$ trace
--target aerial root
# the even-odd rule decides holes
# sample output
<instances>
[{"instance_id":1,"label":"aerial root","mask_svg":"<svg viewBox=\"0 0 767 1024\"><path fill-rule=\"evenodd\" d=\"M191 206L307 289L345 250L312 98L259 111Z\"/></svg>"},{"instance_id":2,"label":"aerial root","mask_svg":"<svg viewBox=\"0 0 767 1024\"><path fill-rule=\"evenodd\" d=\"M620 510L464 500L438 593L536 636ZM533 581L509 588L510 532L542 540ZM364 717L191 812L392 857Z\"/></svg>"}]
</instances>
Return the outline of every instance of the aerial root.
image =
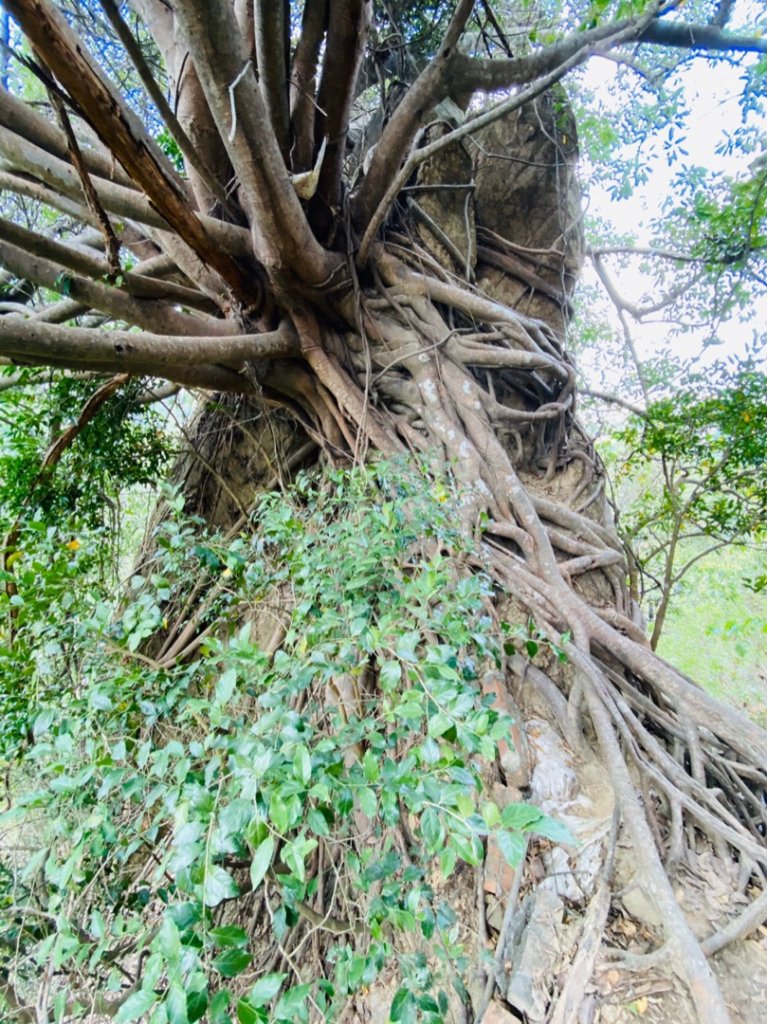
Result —
<instances>
[{"instance_id":1,"label":"aerial root","mask_svg":"<svg viewBox=\"0 0 767 1024\"><path fill-rule=\"evenodd\" d=\"M518 556L494 547L489 568L501 587L528 608L540 628L542 622L552 642L564 650L573 668L569 697L565 697L556 682L517 653L506 666L524 682L532 684L548 703L564 734L577 751L593 728L601 759L612 782L621 819L631 838L635 860L639 863L643 888L655 903L663 923L663 945L653 954L622 953L619 965L636 971L669 962L687 985L700 1019L715 1024L726 1024L730 1019L717 981L706 959L730 942L746 936L767 919L767 892L761 894L749 907L702 942L695 937L675 897L668 871L687 858L688 843L707 837L720 858L744 864L745 888L758 865L763 874L767 868L767 851L762 832L765 814L760 800L766 777L757 755L751 760L724 739L706 713L708 698L680 705L660 686L657 675L638 676L635 665L620 657L620 646L606 642L606 629L628 639L624 621L591 608L572 591L564 603L546 581L530 581L530 571ZM576 1011L585 991L580 983L570 982L560 995L552 1020L563 1023L577 1019ZM601 936L606 918L602 880L586 911L583 940L590 951L590 932L601 919ZM731 736L742 716L733 709L718 709ZM598 643L589 634L589 625L598 617L601 625ZM672 670L662 663L663 676ZM644 648L645 654L655 661L656 656ZM568 639L567 629L578 641Z\"/></svg>"},{"instance_id":2,"label":"aerial root","mask_svg":"<svg viewBox=\"0 0 767 1024\"><path fill-rule=\"evenodd\" d=\"M762 795L767 785L767 737L736 710L724 707L660 659L649 647L627 584L623 547L606 513L600 520L604 478L584 436L571 417L572 368L553 340L524 318L452 282L413 272L390 257L381 260L379 293L361 298L366 343L349 355L360 396L355 396L350 375L344 407L355 431L365 430L371 378L375 381L376 428L416 449L438 451L437 465L450 465L462 493L467 526L483 521L482 545L468 569L486 573L567 659L563 681L518 653L507 658L507 670L543 697L575 754L595 746L613 786L616 804L646 891L662 917L662 942L655 954L624 952L621 964L649 967L665 957L685 979L701 1021L726 1024L730 1016L706 957L767 920L767 894L760 895L745 911L700 943L675 898L669 873L707 842L721 859L741 864L740 890L767 875L766 816ZM609 869L615 852L609 848L604 872L585 912L574 980L564 985L551 1019L558 1024L574 1022L597 957L610 908ZM575 460L581 463L567 494L551 486L553 470ZM511 457L500 440L501 407L515 434ZM517 400L504 406L498 385L516 392ZM495 981L491 971L483 1003L493 996ZM370 444L383 447L372 433L367 419ZM497 943L496 958L503 952L503 934ZM505 920L515 912L510 899ZM529 472L516 471L525 460Z\"/></svg>"}]
</instances>

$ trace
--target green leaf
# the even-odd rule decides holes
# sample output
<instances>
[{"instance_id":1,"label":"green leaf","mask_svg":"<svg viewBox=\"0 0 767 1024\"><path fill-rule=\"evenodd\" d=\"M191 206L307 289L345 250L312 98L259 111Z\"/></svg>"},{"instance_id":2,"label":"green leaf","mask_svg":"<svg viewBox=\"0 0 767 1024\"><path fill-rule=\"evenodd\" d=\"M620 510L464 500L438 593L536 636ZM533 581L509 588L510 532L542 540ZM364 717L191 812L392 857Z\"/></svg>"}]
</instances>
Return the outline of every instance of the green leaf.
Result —
<instances>
[{"instance_id":1,"label":"green leaf","mask_svg":"<svg viewBox=\"0 0 767 1024\"><path fill-rule=\"evenodd\" d=\"M214 698L216 703L220 705L225 705L231 699L237 684L237 673L236 669L232 668L222 674L216 685Z\"/></svg>"},{"instance_id":2,"label":"green leaf","mask_svg":"<svg viewBox=\"0 0 767 1024\"><path fill-rule=\"evenodd\" d=\"M305 745L301 744L296 747L293 759L293 769L294 777L306 787L311 779L311 758L308 750Z\"/></svg>"},{"instance_id":3,"label":"green leaf","mask_svg":"<svg viewBox=\"0 0 767 1024\"><path fill-rule=\"evenodd\" d=\"M179 932L184 932L199 921L201 916L201 909L199 904L195 902L188 902L172 905L168 910L169 917L175 925ZM170 955L162 946L158 945L160 951Z\"/></svg>"},{"instance_id":4,"label":"green leaf","mask_svg":"<svg viewBox=\"0 0 767 1024\"><path fill-rule=\"evenodd\" d=\"M275 839L269 834L264 841L258 847L251 862L250 873L251 883L254 891L260 885L271 863L273 857L275 846Z\"/></svg>"},{"instance_id":5,"label":"green leaf","mask_svg":"<svg viewBox=\"0 0 767 1024\"><path fill-rule=\"evenodd\" d=\"M165 1003L169 1024L188 1024L187 999L186 994L181 983L177 981L169 983Z\"/></svg>"},{"instance_id":6,"label":"green leaf","mask_svg":"<svg viewBox=\"0 0 767 1024\"><path fill-rule=\"evenodd\" d=\"M390 1022L402 1022L405 1024L413 1018L415 1009L415 1002L411 993L408 989L401 987L396 993L392 1002L389 1018Z\"/></svg>"},{"instance_id":7,"label":"green leaf","mask_svg":"<svg viewBox=\"0 0 767 1024\"><path fill-rule=\"evenodd\" d=\"M572 846L577 844L577 840L569 828L563 823L544 815L535 823L533 830L537 834L549 839L555 843Z\"/></svg>"},{"instance_id":8,"label":"green leaf","mask_svg":"<svg viewBox=\"0 0 767 1024\"><path fill-rule=\"evenodd\" d=\"M424 812L421 818L421 833L428 853L435 853L443 843L444 837L444 830L441 823L439 815L434 808L427 808Z\"/></svg>"},{"instance_id":9,"label":"green leaf","mask_svg":"<svg viewBox=\"0 0 767 1024\"><path fill-rule=\"evenodd\" d=\"M287 805L280 795L276 792L272 794L269 806L269 816L271 820L278 832L284 835L287 831L289 826L289 817Z\"/></svg>"},{"instance_id":10,"label":"green leaf","mask_svg":"<svg viewBox=\"0 0 767 1024\"><path fill-rule=\"evenodd\" d=\"M501 814L496 804L489 801L482 804L481 810L482 816L488 828L492 829L501 824Z\"/></svg>"},{"instance_id":11,"label":"green leaf","mask_svg":"<svg viewBox=\"0 0 767 1024\"><path fill-rule=\"evenodd\" d=\"M317 840L313 838L307 838L303 833L285 845L281 851L280 858L297 878L303 883L305 879L305 861L307 857L317 846Z\"/></svg>"},{"instance_id":12,"label":"green leaf","mask_svg":"<svg viewBox=\"0 0 767 1024\"><path fill-rule=\"evenodd\" d=\"M157 995L152 991L146 991L142 990L129 996L119 1009L114 1019L116 1024L129 1024L129 1022L135 1021L144 1016L157 1001Z\"/></svg>"},{"instance_id":13,"label":"green leaf","mask_svg":"<svg viewBox=\"0 0 767 1024\"><path fill-rule=\"evenodd\" d=\"M251 1004L248 1000L240 999L237 1004L236 1012L238 1024L261 1024L267 1019L263 1012Z\"/></svg>"},{"instance_id":14,"label":"green leaf","mask_svg":"<svg viewBox=\"0 0 767 1024\"><path fill-rule=\"evenodd\" d=\"M357 795L361 810L367 817L372 819L376 815L378 806L376 794L371 788L364 787L358 791Z\"/></svg>"},{"instance_id":15,"label":"green leaf","mask_svg":"<svg viewBox=\"0 0 767 1024\"><path fill-rule=\"evenodd\" d=\"M225 989L220 989L213 997L210 1003L209 1012L209 1016L210 1024L231 1024L231 1019L229 1016L228 1011L231 1000L231 993Z\"/></svg>"},{"instance_id":16,"label":"green leaf","mask_svg":"<svg viewBox=\"0 0 767 1024\"><path fill-rule=\"evenodd\" d=\"M452 874L455 868L457 861L456 851L449 845L442 853L439 860L441 874L444 879L448 879Z\"/></svg>"},{"instance_id":17,"label":"green leaf","mask_svg":"<svg viewBox=\"0 0 767 1024\"><path fill-rule=\"evenodd\" d=\"M210 907L214 907L220 904L223 900L235 897L239 894L239 890L232 876L220 866L214 865L209 867L205 874L203 885L203 902Z\"/></svg>"},{"instance_id":18,"label":"green leaf","mask_svg":"<svg viewBox=\"0 0 767 1024\"><path fill-rule=\"evenodd\" d=\"M521 803L510 804L503 808L501 815L503 826L508 829L515 830L528 830L539 822L543 816L541 811L537 808L529 804Z\"/></svg>"},{"instance_id":19,"label":"green leaf","mask_svg":"<svg viewBox=\"0 0 767 1024\"><path fill-rule=\"evenodd\" d=\"M230 978L235 977L247 969L251 962L252 958L251 954L245 950L233 948L229 949L213 960L213 967L224 977Z\"/></svg>"},{"instance_id":20,"label":"green leaf","mask_svg":"<svg viewBox=\"0 0 767 1024\"><path fill-rule=\"evenodd\" d=\"M278 993L286 976L286 973L273 973L260 978L253 986L248 995L248 999L251 1004L256 1007L262 1007L269 1003Z\"/></svg>"},{"instance_id":21,"label":"green leaf","mask_svg":"<svg viewBox=\"0 0 767 1024\"><path fill-rule=\"evenodd\" d=\"M404 661L415 662L419 661L416 649L422 638L420 632L416 631L412 631L402 635L397 639L395 649L397 657Z\"/></svg>"},{"instance_id":22,"label":"green leaf","mask_svg":"<svg viewBox=\"0 0 767 1024\"><path fill-rule=\"evenodd\" d=\"M453 846L462 860L474 866L478 865L481 861L482 857L482 846L476 836L472 835L468 836L455 832L450 834L450 841Z\"/></svg>"},{"instance_id":23,"label":"green leaf","mask_svg":"<svg viewBox=\"0 0 767 1024\"><path fill-rule=\"evenodd\" d=\"M154 941L152 944L152 948L160 952L168 963L173 963L177 961L181 954L181 945L179 929L176 923L170 916L166 916Z\"/></svg>"},{"instance_id":24,"label":"green leaf","mask_svg":"<svg viewBox=\"0 0 767 1024\"><path fill-rule=\"evenodd\" d=\"M377 781L380 775L380 766L378 760L371 750L367 750L364 756L362 763L363 774L367 782L373 783Z\"/></svg>"},{"instance_id":25,"label":"green leaf","mask_svg":"<svg viewBox=\"0 0 767 1024\"><path fill-rule=\"evenodd\" d=\"M327 819L320 809L316 808L311 808L307 814L307 824L310 829L317 834L323 836L329 835L330 831Z\"/></svg>"},{"instance_id":26,"label":"green leaf","mask_svg":"<svg viewBox=\"0 0 767 1024\"><path fill-rule=\"evenodd\" d=\"M396 661L389 660L382 663L379 667L379 676L381 688L385 692L390 692L396 689L401 683L401 675L402 671L400 663Z\"/></svg>"},{"instance_id":27,"label":"green leaf","mask_svg":"<svg viewBox=\"0 0 767 1024\"><path fill-rule=\"evenodd\" d=\"M509 832L504 830L500 830L494 834L496 841L501 852L507 861L511 866L516 868L521 861L526 849L526 842L522 834L518 832Z\"/></svg>"},{"instance_id":28,"label":"green leaf","mask_svg":"<svg viewBox=\"0 0 767 1024\"><path fill-rule=\"evenodd\" d=\"M470 817L474 812L474 799L467 793L462 792L455 795L456 805L459 812L466 818Z\"/></svg>"},{"instance_id":29,"label":"green leaf","mask_svg":"<svg viewBox=\"0 0 767 1024\"><path fill-rule=\"evenodd\" d=\"M246 932L243 928L236 926L223 926L212 929L209 933L209 936L217 946L224 947L243 947L247 945L248 941L248 937Z\"/></svg>"},{"instance_id":30,"label":"green leaf","mask_svg":"<svg viewBox=\"0 0 767 1024\"><path fill-rule=\"evenodd\" d=\"M446 714L440 712L429 718L428 725L428 733L430 737L435 738L440 737L450 730L454 723Z\"/></svg>"},{"instance_id":31,"label":"green leaf","mask_svg":"<svg viewBox=\"0 0 767 1024\"><path fill-rule=\"evenodd\" d=\"M311 986L307 984L295 986L287 991L279 1000L275 1008L275 1016L279 1018L291 1019L291 1018L305 1008L307 998L311 990Z\"/></svg>"}]
</instances>

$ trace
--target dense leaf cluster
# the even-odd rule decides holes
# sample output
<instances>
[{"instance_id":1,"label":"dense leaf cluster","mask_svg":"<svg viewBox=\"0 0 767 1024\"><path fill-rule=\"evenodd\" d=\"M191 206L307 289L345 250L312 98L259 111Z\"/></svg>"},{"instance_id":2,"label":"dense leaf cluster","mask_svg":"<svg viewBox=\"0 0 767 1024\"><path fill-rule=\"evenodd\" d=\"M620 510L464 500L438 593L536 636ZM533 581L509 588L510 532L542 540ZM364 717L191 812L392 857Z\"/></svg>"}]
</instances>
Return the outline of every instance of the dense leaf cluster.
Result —
<instances>
[{"instance_id":1,"label":"dense leaf cluster","mask_svg":"<svg viewBox=\"0 0 767 1024\"><path fill-rule=\"evenodd\" d=\"M633 512L631 530L636 533L659 518L683 515L685 526L707 536L746 540L760 534L767 519L767 470L764 454L767 449L767 376L747 363L734 369L723 368L715 387L711 387L712 375L690 379L689 386L650 405L645 420L633 422L621 436L631 444L639 442L645 458L660 460L665 470L663 487L645 495L645 500Z\"/></svg>"},{"instance_id":2,"label":"dense leaf cluster","mask_svg":"<svg viewBox=\"0 0 767 1024\"><path fill-rule=\"evenodd\" d=\"M109 510L122 489L135 485L153 485L163 475L174 447L161 412L139 406L135 401L143 386L138 378L122 388L120 393L102 407L92 422L83 427L54 470L40 472L46 451L69 425L76 422L83 406L97 386L92 380L53 374L47 382L39 382L39 373L29 370L27 381L2 393L0 412L0 523L5 522L5 530L24 509L35 522L76 531L83 525L94 527L110 521Z\"/></svg>"},{"instance_id":3,"label":"dense leaf cluster","mask_svg":"<svg viewBox=\"0 0 767 1024\"><path fill-rule=\"evenodd\" d=\"M143 1019L159 1024L196 1021L307 1021L310 1005L332 1021L350 992L371 985L385 966L401 977L391 1019L443 1021L451 978L464 953L455 912L435 883L451 876L461 862L478 864L490 833L510 862L520 859L527 830L567 841L567 832L529 805L498 806L486 797L486 769L511 724L482 692L481 675L502 659L501 642L486 611L487 580L459 571L472 546L454 529L461 497L404 465L382 464L373 469L339 473L320 485L305 477L291 493L263 497L249 530L229 539L208 534L181 513L182 499L170 496L171 512L158 531L154 558L134 575L116 616L95 588L73 597L72 581L85 582L88 554L47 533L38 547L35 576L20 572L16 645L35 670L25 692L31 702L22 772L35 775L3 826L34 830L36 851L21 864L5 857L3 939L5 967L31 982L47 962L73 981L56 998L57 1020L78 1002L78 973L87 977L87 989L115 994L118 1024ZM336 880L319 927L333 936L332 977L291 977L254 960L248 931L229 923L228 908L256 892L277 942L284 942L317 902L319 850ZM164 660L159 638L172 636L180 596L195 587L206 594L193 642ZM401 936L409 931L436 938L434 959L408 953ZM266 623L286 623L275 651L255 638ZM120 967L138 954L143 968L127 990ZM405 854L391 838L403 819L413 842ZM1 677L10 690L10 647Z\"/></svg>"}]
</instances>

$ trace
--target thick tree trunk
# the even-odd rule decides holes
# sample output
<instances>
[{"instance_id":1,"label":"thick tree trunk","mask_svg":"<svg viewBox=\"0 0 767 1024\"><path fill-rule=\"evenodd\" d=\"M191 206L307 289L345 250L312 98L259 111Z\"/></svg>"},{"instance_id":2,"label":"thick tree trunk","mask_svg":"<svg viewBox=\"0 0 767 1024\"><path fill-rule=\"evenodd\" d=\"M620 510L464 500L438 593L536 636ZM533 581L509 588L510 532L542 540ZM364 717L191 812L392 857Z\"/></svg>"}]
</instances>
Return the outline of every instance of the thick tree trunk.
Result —
<instances>
[{"instance_id":1,"label":"thick tree trunk","mask_svg":"<svg viewBox=\"0 0 767 1024\"><path fill-rule=\"evenodd\" d=\"M596 964L607 967L602 944L611 900L652 935L687 985L694 1009L679 1019L729 1021L723 997L696 934L676 901L685 877L669 875L666 864L694 863L705 835L717 852L724 873L735 856L745 878L767 865L759 824L744 807L740 790L762 777L767 751L762 731L712 700L652 654L627 585L627 565L605 495L603 469L575 415L575 374L562 345L581 254L577 185L571 168L576 140L560 96L554 92L483 133L472 147L445 151L414 178L387 244L374 252L372 276L345 303L347 326L292 308L305 361L274 366L259 398L221 400L198 415L191 453L179 466L190 508L224 531L241 528L256 489L287 482L291 469L318 461L331 466L381 453L422 452L457 481L466 531L484 519L484 568L498 588L494 615L523 627L531 620L566 659L509 656L501 671L487 671L482 688L519 722L497 765L485 767L499 805L526 797L567 822L579 843L568 852L535 842L517 873L506 867L492 843L479 870L464 869L453 879L450 899L462 909L468 967L461 978L466 994L450 996L453 1020L481 1020L491 999L532 1021L575 1021L590 1003L585 993ZM384 974L366 994L351 997L345 1020L385 1020L399 981ZM257 961L291 965L290 948L303 948L306 921L277 949L261 903L253 936ZM312 945L315 971L324 971L338 935L320 926ZM336 916L329 882L308 922ZM398 842L405 852L413 838L404 819ZM550 178L543 191L524 167ZM362 930L351 943L362 952L368 940ZM557 982L558 972L572 960L570 978ZM281 642L255 626L267 645ZM510 174L508 160L519 162L524 170ZM236 920L250 912L238 903Z\"/></svg>"},{"instance_id":2,"label":"thick tree trunk","mask_svg":"<svg viewBox=\"0 0 767 1024\"><path fill-rule=\"evenodd\" d=\"M568 847L535 837L512 872L492 839L468 853L446 887L417 816L391 791L389 819L331 807L310 841L309 879L289 907L278 854L309 829L277 821L251 894L252 862L205 851L196 892L201 930L185 949L192 960L203 949L211 994L227 974L213 969L209 927L233 919L243 928L254 975L324 982L344 957L352 978L342 1020L402 1019L394 958L373 963L369 978L357 970L375 939L415 973L435 966L437 935L452 947L442 960L448 1006L420 1008L454 1021L590 1021L611 977L662 963L685 983L678 1018L726 1024L731 1016L706 955L760 924L767 914L763 895L734 920L696 921L690 875L708 862L730 899L764 878L767 735L715 701L653 653L627 585L628 569L605 493L603 469L577 417L575 372L565 347L571 299L583 252L575 127L559 80L597 48L658 36L660 4L616 22L603 19L519 56L486 59L458 48L476 4L460 0L398 106L392 102L378 144L354 155L359 174L346 173L348 129L362 60L379 72L380 46L367 47L374 5L364 0L308 0L293 64L289 69L290 4L259 0L132 0L161 51L177 103L178 142L191 168L184 180L49 0L5 0L37 56L104 145L88 147L78 178L66 163L67 139L14 101L0 103L0 152L12 187L110 232L109 217L132 221L125 242L170 280L127 271L123 280L80 248L5 224L0 259L41 287L70 289L77 302L145 330L104 332L5 317L0 322L3 356L35 365L154 375L222 392L198 410L176 471L189 510L229 537L247 529L255 493L286 484L299 467L322 470L391 455L420 464L429 486L454 493L456 526L473 542L455 562L456 586L479 572L491 582L486 615L518 640L478 671L479 696L514 719L493 763L471 758L498 807L526 799L567 822L578 843ZM396 647L384 656L354 647L355 669L313 677L284 714L321 740L330 723L362 720L361 704L384 705L386 676L410 680ZM423 865L430 912L444 896L458 914L456 931L372 935L382 878L358 885L360 864L390 845L401 872ZM167 608L163 629L137 657L159 674L194 662L206 638L231 641L207 612L226 585L202 572ZM131 978L120 997L163 1005L175 1024L188 1020L186 995L159 949L144 987L144 951L156 941L143 932L103 954ZM287 587L252 625L257 664L270 670L284 654L293 596ZM159 920L185 867L156 861L152 850L145 877L160 875L151 909ZM510 90L495 109L454 127L475 90ZM197 742L190 787L227 773ZM359 774L371 736L360 733L332 770ZM3 976L0 986L22 1019L49 1019L43 989L38 1012L22 1006ZM686 34L687 44L727 48L719 29ZM83 1004L102 1007L76 972L88 970L80 958L71 981ZM171 835L185 812L152 825L152 837ZM205 899L207 881L224 875L227 897ZM184 972L178 928L170 937L177 975ZM380 23L394 30L404 5L393 4ZM430 627L423 646L440 647L439 627ZM266 829L254 795L250 825ZM426 540L413 545L412 566L424 556ZM406 753L393 737L391 761ZM449 97L451 123L437 112ZM259 1019L246 1004L239 1020Z\"/></svg>"}]
</instances>

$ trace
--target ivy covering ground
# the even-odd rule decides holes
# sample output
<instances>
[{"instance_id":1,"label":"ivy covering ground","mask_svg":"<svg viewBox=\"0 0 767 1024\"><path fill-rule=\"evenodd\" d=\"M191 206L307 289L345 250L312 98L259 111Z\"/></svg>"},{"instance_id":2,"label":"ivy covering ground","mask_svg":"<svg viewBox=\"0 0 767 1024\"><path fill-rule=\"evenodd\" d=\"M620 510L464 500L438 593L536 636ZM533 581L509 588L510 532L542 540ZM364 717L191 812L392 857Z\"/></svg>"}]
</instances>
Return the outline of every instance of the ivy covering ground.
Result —
<instances>
[{"instance_id":1,"label":"ivy covering ground","mask_svg":"<svg viewBox=\"0 0 767 1024\"><path fill-rule=\"evenodd\" d=\"M3 818L1 966L22 991L53 981L56 1019L107 1008L119 1024L142 1018L155 1024L195 1022L305 1021L311 1007L332 1021L350 993L371 984L384 968L400 977L390 1019L442 1021L464 952L455 910L433 886L454 874L460 863L478 864L490 832L511 864L521 860L529 830L565 842L567 831L527 804L498 807L486 795L487 770L511 724L480 691L479 676L515 643L533 655L541 641L512 628L499 636L488 613L489 579L459 571L475 545L455 529L462 497L403 463L381 463L373 469L338 472L320 485L304 476L290 493L265 496L237 535L214 536L183 513L181 498L172 494L150 558L132 577L117 611L91 577L99 537L71 539L51 528L27 534L16 571L15 640L0 649L0 677L11 714L4 716L3 750L11 780L23 780L22 794ZM255 899L279 947L299 921L332 936L332 975L313 974L308 938L277 964L255 962L238 901ZM406 932L433 938L433 958L407 952ZM35 837L23 858L13 851L13 836ZM405 820L413 842L402 850L393 839ZM184 642L193 601L196 640ZM253 639L270 622L273 643ZM318 878L335 878L318 897ZM344 680L356 701L343 698Z\"/></svg>"}]
</instances>

